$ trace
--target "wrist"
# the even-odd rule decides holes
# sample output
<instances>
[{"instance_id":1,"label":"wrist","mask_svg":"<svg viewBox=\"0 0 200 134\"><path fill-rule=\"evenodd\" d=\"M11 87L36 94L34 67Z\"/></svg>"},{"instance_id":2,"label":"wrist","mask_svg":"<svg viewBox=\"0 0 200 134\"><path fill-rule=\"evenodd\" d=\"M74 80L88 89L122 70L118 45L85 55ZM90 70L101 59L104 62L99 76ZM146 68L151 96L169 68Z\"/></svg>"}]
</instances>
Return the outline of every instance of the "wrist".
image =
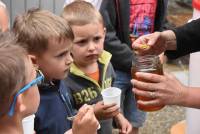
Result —
<instances>
[{"instance_id":1,"label":"wrist","mask_svg":"<svg viewBox=\"0 0 200 134\"><path fill-rule=\"evenodd\" d=\"M188 87L183 86L179 94L178 101L178 105L183 106L187 106L188 101L187 103L187 101L189 96L188 92L189 92L187 88Z\"/></svg>"},{"instance_id":2,"label":"wrist","mask_svg":"<svg viewBox=\"0 0 200 134\"><path fill-rule=\"evenodd\" d=\"M119 113L112 118L116 119L119 119L122 115L119 111Z\"/></svg>"},{"instance_id":3,"label":"wrist","mask_svg":"<svg viewBox=\"0 0 200 134\"><path fill-rule=\"evenodd\" d=\"M168 30L161 32L161 36L165 41L165 46L166 50L176 50L177 47L176 42L176 37L175 33L171 30Z\"/></svg>"}]
</instances>

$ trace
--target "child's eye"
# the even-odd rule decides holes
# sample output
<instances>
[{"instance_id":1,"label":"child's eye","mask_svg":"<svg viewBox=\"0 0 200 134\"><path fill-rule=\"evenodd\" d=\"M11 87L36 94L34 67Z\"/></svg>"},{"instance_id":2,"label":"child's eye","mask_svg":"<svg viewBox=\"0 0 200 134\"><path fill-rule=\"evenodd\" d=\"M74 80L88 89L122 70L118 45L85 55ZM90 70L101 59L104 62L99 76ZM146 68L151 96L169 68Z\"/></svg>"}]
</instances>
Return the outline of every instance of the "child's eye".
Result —
<instances>
[{"instance_id":1,"label":"child's eye","mask_svg":"<svg viewBox=\"0 0 200 134\"><path fill-rule=\"evenodd\" d=\"M55 57L59 57L58 58L66 56L68 52L65 52L61 53Z\"/></svg>"},{"instance_id":2,"label":"child's eye","mask_svg":"<svg viewBox=\"0 0 200 134\"><path fill-rule=\"evenodd\" d=\"M74 42L74 43L80 46L85 46L83 45L87 44L88 41L86 40L80 40L76 42Z\"/></svg>"},{"instance_id":3,"label":"child's eye","mask_svg":"<svg viewBox=\"0 0 200 134\"><path fill-rule=\"evenodd\" d=\"M96 42L101 41L99 40L103 37L98 36L94 38L95 43Z\"/></svg>"}]
</instances>

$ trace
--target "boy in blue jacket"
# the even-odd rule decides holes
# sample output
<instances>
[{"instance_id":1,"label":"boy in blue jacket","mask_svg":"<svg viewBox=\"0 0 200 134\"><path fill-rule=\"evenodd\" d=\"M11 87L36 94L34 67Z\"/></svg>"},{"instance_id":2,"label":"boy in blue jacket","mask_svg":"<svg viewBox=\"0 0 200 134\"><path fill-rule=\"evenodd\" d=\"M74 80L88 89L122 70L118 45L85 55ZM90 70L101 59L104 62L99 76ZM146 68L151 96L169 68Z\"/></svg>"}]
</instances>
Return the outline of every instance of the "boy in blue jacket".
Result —
<instances>
[{"instance_id":1,"label":"boy in blue jacket","mask_svg":"<svg viewBox=\"0 0 200 134\"><path fill-rule=\"evenodd\" d=\"M74 36L72 31L70 27L63 18L59 17L48 11L36 9L32 9L22 15L20 15L15 19L13 29L17 37L17 41L23 44L22 46L27 50L35 67L41 70L45 77L45 81L39 86L39 90L41 98L39 108L36 114L35 121L35 130L37 134L62 134L72 127L71 122L67 120L67 116L71 116L73 114L73 110L70 103L68 94L62 94L61 90L64 90L62 83L62 79L66 78L69 68L69 67L73 60L70 54L72 43Z\"/></svg>"}]
</instances>

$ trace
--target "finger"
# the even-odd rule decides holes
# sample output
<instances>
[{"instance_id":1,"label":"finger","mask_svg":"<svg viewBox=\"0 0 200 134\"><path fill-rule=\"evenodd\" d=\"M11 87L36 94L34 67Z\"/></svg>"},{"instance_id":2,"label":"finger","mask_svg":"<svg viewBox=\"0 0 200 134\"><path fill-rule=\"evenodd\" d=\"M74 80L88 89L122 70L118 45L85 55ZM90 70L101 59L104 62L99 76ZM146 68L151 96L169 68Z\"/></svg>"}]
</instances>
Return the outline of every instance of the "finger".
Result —
<instances>
[{"instance_id":1,"label":"finger","mask_svg":"<svg viewBox=\"0 0 200 134\"><path fill-rule=\"evenodd\" d=\"M148 107L161 106L165 105L158 100L160 99L155 99L153 100L146 101L140 100L139 101L138 99L137 104L142 105Z\"/></svg>"},{"instance_id":2,"label":"finger","mask_svg":"<svg viewBox=\"0 0 200 134\"><path fill-rule=\"evenodd\" d=\"M83 121L91 122L95 127L97 130L99 126L99 123L94 114L94 111L92 107L90 107L87 112L87 114L86 112L84 118L83 116Z\"/></svg>"},{"instance_id":3,"label":"finger","mask_svg":"<svg viewBox=\"0 0 200 134\"><path fill-rule=\"evenodd\" d=\"M136 95L141 96L147 98L153 99L157 98L157 93L155 92L142 90L135 88L132 89L132 90Z\"/></svg>"},{"instance_id":4,"label":"finger","mask_svg":"<svg viewBox=\"0 0 200 134\"><path fill-rule=\"evenodd\" d=\"M121 128L119 131L119 134L127 134L123 132L122 132Z\"/></svg>"},{"instance_id":5,"label":"finger","mask_svg":"<svg viewBox=\"0 0 200 134\"><path fill-rule=\"evenodd\" d=\"M145 37L144 36L137 39L137 40L132 43L132 48L135 49L140 49L140 45L142 44L146 44L147 43Z\"/></svg>"},{"instance_id":6,"label":"finger","mask_svg":"<svg viewBox=\"0 0 200 134\"><path fill-rule=\"evenodd\" d=\"M65 134L73 134L72 131L72 129L69 130L64 133Z\"/></svg>"},{"instance_id":7,"label":"finger","mask_svg":"<svg viewBox=\"0 0 200 134\"><path fill-rule=\"evenodd\" d=\"M104 102L102 101L96 103L99 104L104 105Z\"/></svg>"},{"instance_id":8,"label":"finger","mask_svg":"<svg viewBox=\"0 0 200 134\"><path fill-rule=\"evenodd\" d=\"M111 107L107 107L105 108L106 107L102 108L107 112L109 113L110 112L119 111L119 108L116 104Z\"/></svg>"},{"instance_id":9,"label":"finger","mask_svg":"<svg viewBox=\"0 0 200 134\"><path fill-rule=\"evenodd\" d=\"M150 73L140 72L136 72L136 74L135 74L138 79L140 79L152 82L157 83L165 80L163 75L161 75Z\"/></svg>"},{"instance_id":10,"label":"finger","mask_svg":"<svg viewBox=\"0 0 200 134\"><path fill-rule=\"evenodd\" d=\"M132 131L132 126L129 122L129 124L127 128L127 134L131 133Z\"/></svg>"},{"instance_id":11,"label":"finger","mask_svg":"<svg viewBox=\"0 0 200 134\"><path fill-rule=\"evenodd\" d=\"M92 107L88 107L88 108L87 112L86 110L82 119L85 120L90 120L95 117L94 114L93 108Z\"/></svg>"},{"instance_id":12,"label":"finger","mask_svg":"<svg viewBox=\"0 0 200 134\"><path fill-rule=\"evenodd\" d=\"M147 43L148 45L153 46L155 44L156 44L157 41L160 34L159 32L154 32L156 33L149 34L148 38L149 36L149 39ZM150 37L153 36L153 38Z\"/></svg>"},{"instance_id":13,"label":"finger","mask_svg":"<svg viewBox=\"0 0 200 134\"><path fill-rule=\"evenodd\" d=\"M154 91L158 88L155 87L158 87L154 84L156 83L150 83L139 81L134 79L132 80L134 84L133 83L134 88L135 88L143 90Z\"/></svg>"},{"instance_id":14,"label":"finger","mask_svg":"<svg viewBox=\"0 0 200 134\"><path fill-rule=\"evenodd\" d=\"M110 111L106 110L103 112L104 114L107 118L117 116L119 113L120 112L119 109L114 110Z\"/></svg>"},{"instance_id":15,"label":"finger","mask_svg":"<svg viewBox=\"0 0 200 134\"><path fill-rule=\"evenodd\" d=\"M103 111L103 116L104 114L105 118L108 118L106 119L111 118L117 116L119 114L119 110L112 112Z\"/></svg>"},{"instance_id":16,"label":"finger","mask_svg":"<svg viewBox=\"0 0 200 134\"><path fill-rule=\"evenodd\" d=\"M127 126L126 125L122 125L121 132L121 133L126 134L127 132Z\"/></svg>"},{"instance_id":17,"label":"finger","mask_svg":"<svg viewBox=\"0 0 200 134\"><path fill-rule=\"evenodd\" d=\"M103 109L108 109L109 108L116 107L118 105L115 103L111 103L113 104L104 104Z\"/></svg>"},{"instance_id":18,"label":"finger","mask_svg":"<svg viewBox=\"0 0 200 134\"><path fill-rule=\"evenodd\" d=\"M89 110L89 106L86 104L84 104L79 110L75 119L79 119L82 120L82 119L87 111Z\"/></svg>"}]
</instances>

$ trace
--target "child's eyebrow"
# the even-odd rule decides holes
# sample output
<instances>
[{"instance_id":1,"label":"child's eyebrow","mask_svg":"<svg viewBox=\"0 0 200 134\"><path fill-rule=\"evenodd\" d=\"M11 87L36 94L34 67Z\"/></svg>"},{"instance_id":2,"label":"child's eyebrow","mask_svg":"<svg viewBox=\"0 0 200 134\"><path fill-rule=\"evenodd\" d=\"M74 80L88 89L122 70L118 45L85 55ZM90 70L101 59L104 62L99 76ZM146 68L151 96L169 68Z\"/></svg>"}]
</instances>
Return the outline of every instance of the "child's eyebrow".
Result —
<instances>
[{"instance_id":1,"label":"child's eyebrow","mask_svg":"<svg viewBox=\"0 0 200 134\"><path fill-rule=\"evenodd\" d=\"M83 41L87 41L89 39L85 38L78 38L80 39L74 40L74 43L77 43Z\"/></svg>"}]
</instances>

